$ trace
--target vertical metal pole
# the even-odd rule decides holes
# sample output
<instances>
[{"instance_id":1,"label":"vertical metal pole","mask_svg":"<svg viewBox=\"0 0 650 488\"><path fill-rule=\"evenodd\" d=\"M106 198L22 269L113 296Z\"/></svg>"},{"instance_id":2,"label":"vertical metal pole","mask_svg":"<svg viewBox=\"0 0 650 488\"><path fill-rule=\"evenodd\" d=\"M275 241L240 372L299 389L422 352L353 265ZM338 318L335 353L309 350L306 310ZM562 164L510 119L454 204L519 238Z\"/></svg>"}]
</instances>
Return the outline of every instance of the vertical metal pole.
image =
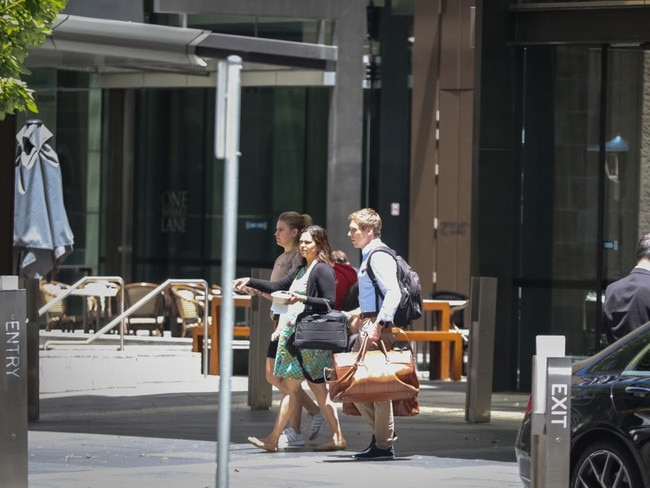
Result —
<instances>
[{"instance_id":1,"label":"vertical metal pole","mask_svg":"<svg viewBox=\"0 0 650 488\"><path fill-rule=\"evenodd\" d=\"M231 402L232 350L234 315L234 303L232 285L235 278L237 222L240 107L240 78L242 63L240 56L229 56L227 66L226 123L224 191L224 209L222 271L222 301L220 323L220 366L218 436L217 469L217 488L228 488L230 428L231 416L230 408Z\"/></svg>"},{"instance_id":2,"label":"vertical metal pole","mask_svg":"<svg viewBox=\"0 0 650 488\"><path fill-rule=\"evenodd\" d=\"M0 487L28 488L28 436L27 391L28 387L26 299L25 290L18 290L18 277L2 276L0 280L0 314L2 329L2 346L0 350L0 360L4 370L0 380L0 388L3 393L0 397L0 409L2 416L0 423L0 451L3 455L0 459ZM29 326L35 327L34 323Z\"/></svg>"},{"instance_id":3,"label":"vertical metal pole","mask_svg":"<svg viewBox=\"0 0 650 488\"><path fill-rule=\"evenodd\" d=\"M38 421L40 416L40 384L39 325L38 305L40 301L39 288L39 279L23 279L26 298L26 313L27 325L26 329L27 341L27 368L26 373L28 380L28 421Z\"/></svg>"},{"instance_id":4,"label":"vertical metal pole","mask_svg":"<svg viewBox=\"0 0 650 488\"><path fill-rule=\"evenodd\" d=\"M226 159L226 96L228 68L227 62L221 60L218 64L217 77L215 113L214 153L217 159Z\"/></svg>"},{"instance_id":5,"label":"vertical metal pole","mask_svg":"<svg viewBox=\"0 0 650 488\"><path fill-rule=\"evenodd\" d=\"M471 294L470 298L471 318L469 345L466 404L465 411L465 420L471 423L491 422L491 407L493 376L493 366L497 289L497 278L491 277L471 277Z\"/></svg>"}]
</instances>

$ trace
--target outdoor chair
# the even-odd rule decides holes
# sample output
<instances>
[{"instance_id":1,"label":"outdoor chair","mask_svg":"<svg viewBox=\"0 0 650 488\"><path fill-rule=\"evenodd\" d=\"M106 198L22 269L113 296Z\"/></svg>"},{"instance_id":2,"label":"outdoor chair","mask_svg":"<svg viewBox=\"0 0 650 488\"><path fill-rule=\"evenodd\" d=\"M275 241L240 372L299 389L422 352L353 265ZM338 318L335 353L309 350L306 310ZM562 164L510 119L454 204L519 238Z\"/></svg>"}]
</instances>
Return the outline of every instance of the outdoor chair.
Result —
<instances>
[{"instance_id":1,"label":"outdoor chair","mask_svg":"<svg viewBox=\"0 0 650 488\"><path fill-rule=\"evenodd\" d=\"M171 285L171 292L174 300L177 317L177 321L181 328L180 337L190 337L192 329L198 326L203 326L204 310L204 303L203 298L204 290L198 287L190 285ZM201 298L196 297L201 294Z\"/></svg>"},{"instance_id":2,"label":"outdoor chair","mask_svg":"<svg viewBox=\"0 0 650 488\"><path fill-rule=\"evenodd\" d=\"M67 296L47 310L46 315L46 331L51 331L53 328L60 327L62 331L74 332L77 324L81 319L74 315L68 315L67 304ZM51 281L40 280L39 287L42 303L44 305L50 302L71 286L67 284L53 280Z\"/></svg>"},{"instance_id":3,"label":"outdoor chair","mask_svg":"<svg viewBox=\"0 0 650 488\"><path fill-rule=\"evenodd\" d=\"M127 331L136 335L139 330L147 330L150 336L155 335L164 336L164 329L166 306L166 294L162 291L144 303L127 318ZM154 290L160 285L143 282L137 282L124 285L124 304L126 309L128 309Z\"/></svg>"}]
</instances>

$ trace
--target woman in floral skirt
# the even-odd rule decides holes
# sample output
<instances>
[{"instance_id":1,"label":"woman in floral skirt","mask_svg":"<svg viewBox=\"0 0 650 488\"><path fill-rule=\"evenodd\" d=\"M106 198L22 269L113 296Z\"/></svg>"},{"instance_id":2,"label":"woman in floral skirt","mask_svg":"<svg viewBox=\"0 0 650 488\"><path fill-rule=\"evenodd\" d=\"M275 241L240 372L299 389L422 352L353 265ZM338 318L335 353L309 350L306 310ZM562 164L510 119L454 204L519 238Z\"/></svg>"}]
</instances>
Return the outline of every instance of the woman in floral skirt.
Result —
<instances>
[{"instance_id":1,"label":"woman in floral skirt","mask_svg":"<svg viewBox=\"0 0 650 488\"><path fill-rule=\"evenodd\" d=\"M291 413L297 404L297 395L303 380L307 381L325 418L332 435L331 439L324 443L315 447L316 451L342 450L346 448L346 442L342 435L336 407L329 398L323 374L323 367L332 367L332 351L305 349L300 351L299 357L292 355L287 348L287 341L293 334L298 316L307 308L315 312L327 312L328 306L333 308L335 297L335 277L330 256L331 252L326 230L320 226L312 225L303 230L299 243L300 252L304 260L303 265L295 272L277 281L254 279L248 277L235 280L234 286L236 290L247 286L265 293L271 293L281 290L289 290L290 296L286 313L280 315L278 326L274 334L278 339L278 346L274 369L274 375L285 379L289 392L289 401L281 403L273 430L269 435L263 438L249 437L248 441L257 447L272 452L277 451L279 438L288 423Z\"/></svg>"}]
</instances>

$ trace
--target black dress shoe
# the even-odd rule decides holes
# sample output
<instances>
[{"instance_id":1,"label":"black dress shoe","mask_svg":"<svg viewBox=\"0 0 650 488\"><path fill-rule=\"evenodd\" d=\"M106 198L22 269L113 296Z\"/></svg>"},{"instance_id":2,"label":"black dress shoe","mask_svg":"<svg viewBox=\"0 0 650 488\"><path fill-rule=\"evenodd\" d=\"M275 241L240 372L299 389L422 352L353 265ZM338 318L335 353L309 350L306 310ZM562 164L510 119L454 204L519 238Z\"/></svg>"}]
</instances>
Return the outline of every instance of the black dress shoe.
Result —
<instances>
[{"instance_id":1,"label":"black dress shoe","mask_svg":"<svg viewBox=\"0 0 650 488\"><path fill-rule=\"evenodd\" d=\"M359 453L354 456L355 457L360 454L363 454L369 452L375 445L376 439L375 441L375 437L373 434L371 442L368 447Z\"/></svg>"},{"instance_id":2,"label":"black dress shoe","mask_svg":"<svg viewBox=\"0 0 650 488\"><path fill-rule=\"evenodd\" d=\"M393 446L387 449L380 449L375 446L377 445L372 445L369 449L354 455L354 458L358 460L368 461L391 460L395 459L395 454Z\"/></svg>"}]
</instances>

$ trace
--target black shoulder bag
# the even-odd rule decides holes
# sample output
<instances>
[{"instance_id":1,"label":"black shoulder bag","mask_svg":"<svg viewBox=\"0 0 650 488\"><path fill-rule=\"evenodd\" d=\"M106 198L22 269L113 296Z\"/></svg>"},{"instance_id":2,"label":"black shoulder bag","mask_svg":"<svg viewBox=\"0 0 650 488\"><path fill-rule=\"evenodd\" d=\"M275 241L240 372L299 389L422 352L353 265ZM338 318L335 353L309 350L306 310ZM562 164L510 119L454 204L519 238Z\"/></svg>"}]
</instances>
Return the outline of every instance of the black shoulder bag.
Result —
<instances>
[{"instance_id":1,"label":"black shoulder bag","mask_svg":"<svg viewBox=\"0 0 650 488\"><path fill-rule=\"evenodd\" d=\"M295 331L294 344L297 349L307 349L330 350L334 352L346 351L349 337L348 318L343 312L336 310L332 310L328 302L327 303L328 311L324 313L304 312L298 317Z\"/></svg>"}]
</instances>

